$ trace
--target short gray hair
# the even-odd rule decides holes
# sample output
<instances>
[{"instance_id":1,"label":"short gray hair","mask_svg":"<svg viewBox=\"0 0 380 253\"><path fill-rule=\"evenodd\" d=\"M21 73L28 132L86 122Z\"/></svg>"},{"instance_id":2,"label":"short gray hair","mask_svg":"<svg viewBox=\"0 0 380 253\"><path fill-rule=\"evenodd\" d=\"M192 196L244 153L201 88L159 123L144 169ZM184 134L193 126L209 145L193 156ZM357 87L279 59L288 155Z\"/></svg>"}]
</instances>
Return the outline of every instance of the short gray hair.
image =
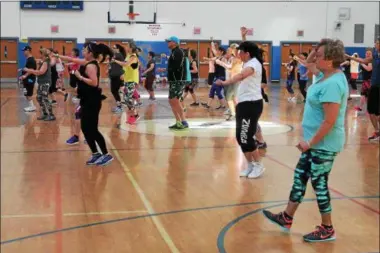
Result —
<instances>
[{"instance_id":1,"label":"short gray hair","mask_svg":"<svg viewBox=\"0 0 380 253\"><path fill-rule=\"evenodd\" d=\"M318 47L324 46L324 56L326 60L331 60L333 63L333 67L336 68L340 67L340 64L345 61L345 51L343 42L340 40L326 39L322 39L319 44Z\"/></svg>"}]
</instances>

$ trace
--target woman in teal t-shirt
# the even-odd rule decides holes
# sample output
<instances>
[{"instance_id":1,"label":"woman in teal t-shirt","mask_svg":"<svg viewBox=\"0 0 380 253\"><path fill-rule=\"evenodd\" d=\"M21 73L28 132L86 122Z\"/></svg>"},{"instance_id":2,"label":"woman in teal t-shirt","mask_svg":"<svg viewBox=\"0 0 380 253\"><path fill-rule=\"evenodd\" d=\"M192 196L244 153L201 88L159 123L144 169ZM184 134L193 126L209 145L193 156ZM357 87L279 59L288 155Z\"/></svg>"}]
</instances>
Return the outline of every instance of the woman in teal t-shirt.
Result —
<instances>
[{"instance_id":1,"label":"woman in teal t-shirt","mask_svg":"<svg viewBox=\"0 0 380 253\"><path fill-rule=\"evenodd\" d=\"M330 195L328 185L328 180L336 155L342 150L345 143L345 131L344 120L349 92L347 80L344 74L340 69L340 65L345 59L344 46L342 42L338 40L325 39L320 42L315 51L312 51L305 64L316 77L315 82L310 86L308 90L302 124L304 141L300 142L297 147L302 153L295 171L294 180L287 207L284 212L278 214L274 214L267 210L263 210L264 216L284 229L289 230L292 224L293 218L298 206L302 201L305 194L307 184L309 177L317 197L318 206L322 219L322 224L314 231L303 236L304 240L308 242L318 242L335 240L335 232L332 225L331 214Z\"/></svg>"}]
</instances>

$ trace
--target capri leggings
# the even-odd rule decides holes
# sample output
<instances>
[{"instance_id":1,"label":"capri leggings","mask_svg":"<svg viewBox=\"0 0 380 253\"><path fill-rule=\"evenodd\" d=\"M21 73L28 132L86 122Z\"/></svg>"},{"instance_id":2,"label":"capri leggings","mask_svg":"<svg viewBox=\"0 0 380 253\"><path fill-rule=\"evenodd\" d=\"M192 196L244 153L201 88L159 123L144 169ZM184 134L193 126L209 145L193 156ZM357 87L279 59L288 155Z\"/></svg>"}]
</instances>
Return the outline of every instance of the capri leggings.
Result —
<instances>
[{"instance_id":1,"label":"capri leggings","mask_svg":"<svg viewBox=\"0 0 380 253\"><path fill-rule=\"evenodd\" d=\"M225 81L225 77L215 77L209 93L209 98L214 98L215 94L217 95L218 99L223 99L223 86L217 85L216 86L216 81L219 80Z\"/></svg>"},{"instance_id":2,"label":"capri leggings","mask_svg":"<svg viewBox=\"0 0 380 253\"><path fill-rule=\"evenodd\" d=\"M309 178L311 179L311 183L317 197L318 206L321 214L330 213L332 209L330 203L330 195L328 187L328 181L329 175L333 165L337 153L323 150L316 150L312 149L302 153L298 163L295 170L294 177L293 186L291 191L289 200L297 203L301 203L305 194Z\"/></svg>"},{"instance_id":3,"label":"capri leggings","mask_svg":"<svg viewBox=\"0 0 380 253\"><path fill-rule=\"evenodd\" d=\"M257 147L254 137L258 128L258 121L262 113L263 109L263 99L255 101L247 101L238 103L236 109L236 138L243 152L244 153L256 151Z\"/></svg>"}]
</instances>

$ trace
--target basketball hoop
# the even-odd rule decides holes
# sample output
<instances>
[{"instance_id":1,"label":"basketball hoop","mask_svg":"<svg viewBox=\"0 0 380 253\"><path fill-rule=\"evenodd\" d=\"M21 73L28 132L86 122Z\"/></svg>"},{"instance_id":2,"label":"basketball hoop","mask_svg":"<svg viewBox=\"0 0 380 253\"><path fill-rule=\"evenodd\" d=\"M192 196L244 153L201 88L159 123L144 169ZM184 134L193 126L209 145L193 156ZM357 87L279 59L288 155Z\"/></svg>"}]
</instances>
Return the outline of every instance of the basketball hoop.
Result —
<instances>
[{"instance_id":1,"label":"basketball hoop","mask_svg":"<svg viewBox=\"0 0 380 253\"><path fill-rule=\"evenodd\" d=\"M135 21L135 17L140 15L138 14L140 13L129 13L127 14L129 18L129 20L131 23L129 24L135 24L136 22Z\"/></svg>"}]
</instances>

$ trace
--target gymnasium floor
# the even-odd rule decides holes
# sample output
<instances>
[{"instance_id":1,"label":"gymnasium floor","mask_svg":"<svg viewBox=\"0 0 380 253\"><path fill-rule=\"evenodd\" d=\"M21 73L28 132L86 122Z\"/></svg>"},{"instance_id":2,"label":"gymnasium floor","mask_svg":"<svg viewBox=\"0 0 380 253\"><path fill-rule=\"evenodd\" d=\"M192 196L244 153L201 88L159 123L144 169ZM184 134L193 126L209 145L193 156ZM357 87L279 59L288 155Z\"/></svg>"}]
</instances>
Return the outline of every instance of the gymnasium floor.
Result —
<instances>
[{"instance_id":1,"label":"gymnasium floor","mask_svg":"<svg viewBox=\"0 0 380 253\"><path fill-rule=\"evenodd\" d=\"M232 253L260 252L265 253L285 252L294 253L356 253L379 252L379 145L368 143L367 136L373 132L366 117L357 115L351 101L347 114L347 144L345 150L338 156L330 178L334 225L337 232L337 242L309 244L302 242L302 235L313 230L320 223L318 210L310 183L304 204L299 208L291 234L283 234L278 228L264 220L260 210L267 208L276 211L282 210L286 204L292 182L293 170L300 154L295 147L300 137L303 104L289 104L280 88L272 87L270 94L270 104L266 104L261 121L268 148L264 158L266 170L262 178L254 180L238 178L238 172L245 163L234 138L234 125L223 121L222 111L208 111L201 107L187 110L192 130L173 134L166 128L171 122L171 113L164 90L157 103L151 104L145 99L141 112L142 118L137 126L126 126L124 115L119 125L119 118L111 113L112 99L108 92L101 114L101 130L106 136L108 147L116 159L112 164L104 168L84 166L90 154L87 145L68 146L64 143L70 135L70 124L73 107L71 102L65 105L61 96L56 107L57 122L37 122L35 113L27 115L21 110L27 105L17 89L1 89L1 252L71 253L96 252L164 253L168 252L197 253L227 252ZM207 90L201 89L204 101Z\"/></svg>"}]
</instances>

